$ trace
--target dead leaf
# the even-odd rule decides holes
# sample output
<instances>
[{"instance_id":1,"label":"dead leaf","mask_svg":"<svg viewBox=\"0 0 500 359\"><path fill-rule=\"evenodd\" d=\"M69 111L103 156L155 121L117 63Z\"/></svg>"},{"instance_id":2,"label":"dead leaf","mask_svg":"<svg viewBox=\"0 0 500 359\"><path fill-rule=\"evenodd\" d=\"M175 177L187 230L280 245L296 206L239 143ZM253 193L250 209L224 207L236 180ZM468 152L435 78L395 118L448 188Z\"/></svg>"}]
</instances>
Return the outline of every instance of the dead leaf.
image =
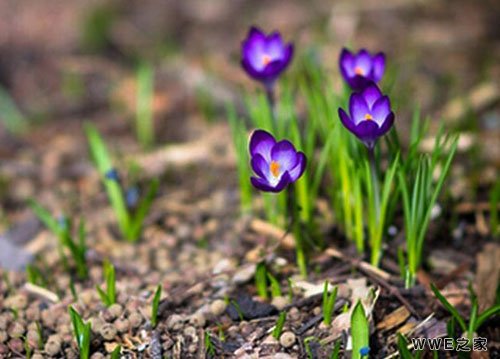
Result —
<instances>
[{"instance_id":1,"label":"dead leaf","mask_svg":"<svg viewBox=\"0 0 500 359\"><path fill-rule=\"evenodd\" d=\"M384 331L385 330L389 330L396 327L400 325L407 320L410 315L410 313L405 306L401 306L389 314L385 316L381 323L377 323L377 329Z\"/></svg>"}]
</instances>

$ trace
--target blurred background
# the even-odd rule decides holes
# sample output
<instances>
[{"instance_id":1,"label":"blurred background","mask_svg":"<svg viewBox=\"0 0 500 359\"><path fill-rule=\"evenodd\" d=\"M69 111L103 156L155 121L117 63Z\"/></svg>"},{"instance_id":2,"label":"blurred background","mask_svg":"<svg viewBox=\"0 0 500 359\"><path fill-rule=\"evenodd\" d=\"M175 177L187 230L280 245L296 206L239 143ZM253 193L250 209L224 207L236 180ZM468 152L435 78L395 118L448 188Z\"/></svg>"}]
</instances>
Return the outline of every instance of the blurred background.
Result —
<instances>
[{"instance_id":1,"label":"blurred background","mask_svg":"<svg viewBox=\"0 0 500 359\"><path fill-rule=\"evenodd\" d=\"M434 119L443 118L452 130L462 130L461 152L471 154L458 173L470 173L473 182L457 186L468 189L463 194L475 199L481 186L489 187L495 179L500 162L500 112L499 108L500 50L499 1L447 0L326 1L160 0L136 0L124 1L104 0L70 1L50 0L36 1L2 0L0 4L0 13L4 15L0 27L0 174L5 204L14 206L38 191L40 185L65 192L64 177L73 181L89 169L88 164L80 162L86 147L81 128L82 121L94 121L113 142L121 142L121 148L129 152L139 150L133 139L137 64L146 61L154 67L154 97L153 106L157 144L189 143L208 135L219 142L220 135L229 136L226 130L224 104L228 101L240 102L243 88L258 88L239 68L240 43L252 23L266 30L280 29L286 40L295 42L298 54L313 53L330 69L332 78L338 78L337 57L342 46L385 52L394 81L391 85L397 108L397 125L403 138L413 105L418 104L424 113ZM194 147L192 156L196 157L201 149ZM3 217L7 224L15 212Z\"/></svg>"}]
</instances>

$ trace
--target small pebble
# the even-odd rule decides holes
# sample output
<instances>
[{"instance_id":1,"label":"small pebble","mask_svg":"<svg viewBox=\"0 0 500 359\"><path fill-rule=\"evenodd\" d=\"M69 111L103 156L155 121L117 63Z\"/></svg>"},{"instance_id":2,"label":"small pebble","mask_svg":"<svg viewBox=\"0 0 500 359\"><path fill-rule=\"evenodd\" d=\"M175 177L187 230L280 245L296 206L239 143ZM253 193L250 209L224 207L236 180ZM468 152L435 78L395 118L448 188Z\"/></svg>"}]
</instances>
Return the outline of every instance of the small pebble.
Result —
<instances>
[{"instance_id":1,"label":"small pebble","mask_svg":"<svg viewBox=\"0 0 500 359\"><path fill-rule=\"evenodd\" d=\"M3 330L0 330L0 343L5 343L7 341L8 337L7 332Z\"/></svg>"},{"instance_id":2,"label":"small pebble","mask_svg":"<svg viewBox=\"0 0 500 359\"><path fill-rule=\"evenodd\" d=\"M101 353L97 352L93 354L92 355L90 358L91 359L105 359L105 356Z\"/></svg>"},{"instance_id":3,"label":"small pebble","mask_svg":"<svg viewBox=\"0 0 500 359\"><path fill-rule=\"evenodd\" d=\"M85 291L79 294L79 299L87 306L88 306L92 303L94 299L94 295L92 291Z\"/></svg>"},{"instance_id":4,"label":"small pebble","mask_svg":"<svg viewBox=\"0 0 500 359\"><path fill-rule=\"evenodd\" d=\"M49 355L51 356L55 356L60 352L61 348L61 339L59 335L55 334L50 336L49 337L44 347L45 352Z\"/></svg>"},{"instance_id":5,"label":"small pebble","mask_svg":"<svg viewBox=\"0 0 500 359\"><path fill-rule=\"evenodd\" d=\"M121 315L123 311L123 307L119 304L115 303L116 304L112 304L108 309L108 310L111 315L113 319L117 318Z\"/></svg>"},{"instance_id":6,"label":"small pebble","mask_svg":"<svg viewBox=\"0 0 500 359\"><path fill-rule=\"evenodd\" d=\"M124 333L128 331L130 327L130 324L128 319L117 319L114 323L115 327L120 333Z\"/></svg>"},{"instance_id":7,"label":"small pebble","mask_svg":"<svg viewBox=\"0 0 500 359\"><path fill-rule=\"evenodd\" d=\"M26 308L28 303L28 299L27 296L21 294L17 294L7 298L4 303L5 308L17 309L18 310Z\"/></svg>"},{"instance_id":8,"label":"small pebble","mask_svg":"<svg viewBox=\"0 0 500 359\"><path fill-rule=\"evenodd\" d=\"M31 330L27 332L26 338L28 343L31 348L37 348L40 338L38 331L35 331Z\"/></svg>"},{"instance_id":9,"label":"small pebble","mask_svg":"<svg viewBox=\"0 0 500 359\"><path fill-rule=\"evenodd\" d=\"M94 333L100 333L101 329L105 323L104 320L99 317L91 317L89 320L91 324L91 328Z\"/></svg>"},{"instance_id":10,"label":"small pebble","mask_svg":"<svg viewBox=\"0 0 500 359\"><path fill-rule=\"evenodd\" d=\"M11 338L18 338L22 336L24 334L25 330L24 326L20 323L18 322L14 322L9 326L8 333Z\"/></svg>"},{"instance_id":11,"label":"small pebble","mask_svg":"<svg viewBox=\"0 0 500 359\"><path fill-rule=\"evenodd\" d=\"M39 320L40 318L40 311L37 305L33 306L30 306L26 311L26 319L31 322L34 322Z\"/></svg>"},{"instance_id":12,"label":"small pebble","mask_svg":"<svg viewBox=\"0 0 500 359\"><path fill-rule=\"evenodd\" d=\"M141 324L143 320L143 319L141 314L137 312L132 312L128 317L129 322L131 327L135 329L136 328L138 328Z\"/></svg>"},{"instance_id":13,"label":"small pebble","mask_svg":"<svg viewBox=\"0 0 500 359\"><path fill-rule=\"evenodd\" d=\"M43 310L41 314L42 321L45 326L50 328L54 328L55 323L57 318L52 312L52 311L47 310Z\"/></svg>"},{"instance_id":14,"label":"small pebble","mask_svg":"<svg viewBox=\"0 0 500 359\"><path fill-rule=\"evenodd\" d=\"M242 321L239 326L240 328L240 332L243 337L247 337L248 336L254 331L254 327L249 323L245 321Z\"/></svg>"},{"instance_id":15,"label":"small pebble","mask_svg":"<svg viewBox=\"0 0 500 359\"><path fill-rule=\"evenodd\" d=\"M22 339L18 338L13 338L15 339L11 339L8 343L8 347L14 352L22 352L24 349L24 343Z\"/></svg>"},{"instance_id":16,"label":"small pebble","mask_svg":"<svg viewBox=\"0 0 500 359\"><path fill-rule=\"evenodd\" d=\"M197 336L197 332L196 328L192 326L189 326L185 328L183 332L185 336L192 338L198 337Z\"/></svg>"},{"instance_id":17,"label":"small pebble","mask_svg":"<svg viewBox=\"0 0 500 359\"><path fill-rule=\"evenodd\" d=\"M276 353L275 355L274 353L273 359L292 359L295 358L290 355L286 353Z\"/></svg>"},{"instance_id":18,"label":"small pebble","mask_svg":"<svg viewBox=\"0 0 500 359\"><path fill-rule=\"evenodd\" d=\"M177 330L181 329L183 322L183 317L177 314L172 314L167 320L167 328L173 330Z\"/></svg>"},{"instance_id":19,"label":"small pebble","mask_svg":"<svg viewBox=\"0 0 500 359\"><path fill-rule=\"evenodd\" d=\"M36 353L32 355L31 359L44 359L43 355L39 353Z\"/></svg>"},{"instance_id":20,"label":"small pebble","mask_svg":"<svg viewBox=\"0 0 500 359\"><path fill-rule=\"evenodd\" d=\"M263 344L274 346L278 345L279 343L279 341L275 339L271 334L264 339Z\"/></svg>"},{"instance_id":21,"label":"small pebble","mask_svg":"<svg viewBox=\"0 0 500 359\"><path fill-rule=\"evenodd\" d=\"M232 337L233 337L237 335L239 331L239 328L240 327L232 325L234 326L229 327L227 330L228 335Z\"/></svg>"},{"instance_id":22,"label":"small pebble","mask_svg":"<svg viewBox=\"0 0 500 359\"><path fill-rule=\"evenodd\" d=\"M201 328L205 326L206 322L205 316L200 312L195 312L190 318L188 322L196 327L197 327Z\"/></svg>"},{"instance_id":23,"label":"small pebble","mask_svg":"<svg viewBox=\"0 0 500 359\"><path fill-rule=\"evenodd\" d=\"M292 307L288 312L287 319L289 319L291 321L298 321L300 318L300 312L297 307Z\"/></svg>"},{"instance_id":24,"label":"small pebble","mask_svg":"<svg viewBox=\"0 0 500 359\"><path fill-rule=\"evenodd\" d=\"M109 341L114 339L117 334L117 330L116 329L112 324L106 323L101 328L99 332L102 337L106 340Z\"/></svg>"},{"instance_id":25,"label":"small pebble","mask_svg":"<svg viewBox=\"0 0 500 359\"><path fill-rule=\"evenodd\" d=\"M221 315L225 312L227 305L225 301L221 299L217 299L211 303L210 308L211 313L216 317Z\"/></svg>"},{"instance_id":26,"label":"small pebble","mask_svg":"<svg viewBox=\"0 0 500 359\"><path fill-rule=\"evenodd\" d=\"M287 332L283 332L279 340L280 344L285 348L289 348L293 346L296 340L296 337L294 333L289 331L285 331Z\"/></svg>"},{"instance_id":27,"label":"small pebble","mask_svg":"<svg viewBox=\"0 0 500 359\"><path fill-rule=\"evenodd\" d=\"M316 316L320 315L322 312L322 308L318 307L314 307L313 310L313 314Z\"/></svg>"},{"instance_id":28,"label":"small pebble","mask_svg":"<svg viewBox=\"0 0 500 359\"><path fill-rule=\"evenodd\" d=\"M65 359L78 359L79 356L77 352L72 348L66 348L65 351Z\"/></svg>"},{"instance_id":29,"label":"small pebble","mask_svg":"<svg viewBox=\"0 0 500 359\"><path fill-rule=\"evenodd\" d=\"M238 284L244 284L248 282L254 277L256 269L256 264L250 264L246 266L245 266L236 272L234 276L232 278L233 283Z\"/></svg>"},{"instance_id":30,"label":"small pebble","mask_svg":"<svg viewBox=\"0 0 500 359\"><path fill-rule=\"evenodd\" d=\"M11 319L9 315L7 315L11 313L4 313L0 315L0 330L6 330L11 321Z\"/></svg>"},{"instance_id":31,"label":"small pebble","mask_svg":"<svg viewBox=\"0 0 500 359\"><path fill-rule=\"evenodd\" d=\"M276 307L279 311L283 310L288 304L289 303L287 298L282 296L278 296L273 298L271 304Z\"/></svg>"}]
</instances>

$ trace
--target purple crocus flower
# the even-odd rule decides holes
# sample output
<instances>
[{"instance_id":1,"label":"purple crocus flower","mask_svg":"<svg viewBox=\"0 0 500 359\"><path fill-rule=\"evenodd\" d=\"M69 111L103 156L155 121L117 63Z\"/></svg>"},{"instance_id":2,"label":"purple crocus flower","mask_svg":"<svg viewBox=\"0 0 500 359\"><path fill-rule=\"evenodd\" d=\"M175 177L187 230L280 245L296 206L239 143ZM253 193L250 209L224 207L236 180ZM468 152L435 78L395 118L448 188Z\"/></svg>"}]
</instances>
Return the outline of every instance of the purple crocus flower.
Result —
<instances>
[{"instance_id":1,"label":"purple crocus flower","mask_svg":"<svg viewBox=\"0 0 500 359\"><path fill-rule=\"evenodd\" d=\"M255 27L251 27L246 38L242 43L241 64L245 71L253 78L263 83L266 87L270 88L278 77L286 68L292 60L294 48L292 43L285 44L280 33L276 31L267 35L259 29Z\"/></svg>"},{"instance_id":2,"label":"purple crocus flower","mask_svg":"<svg viewBox=\"0 0 500 359\"><path fill-rule=\"evenodd\" d=\"M287 140L277 142L271 134L263 130L255 130L251 137L249 146L251 158L251 163L253 170L257 176L251 178L251 182L257 189L268 192L279 192L302 176L305 169L307 160L304 153L296 150L293 144Z\"/></svg>"},{"instance_id":3,"label":"purple crocus flower","mask_svg":"<svg viewBox=\"0 0 500 359\"><path fill-rule=\"evenodd\" d=\"M344 47L339 58L339 63L340 71L345 80L353 90L361 90L371 82L377 83L382 79L385 69L385 55L381 52L372 56L366 49L362 49L356 54L352 53Z\"/></svg>"},{"instance_id":4,"label":"purple crocus flower","mask_svg":"<svg viewBox=\"0 0 500 359\"><path fill-rule=\"evenodd\" d=\"M377 139L389 131L394 122L394 114L391 110L390 101L388 97L383 95L377 86L372 82L361 92L352 94L349 101L349 115L341 108L338 109L340 119L345 127L362 141L369 149L373 149Z\"/></svg>"}]
</instances>

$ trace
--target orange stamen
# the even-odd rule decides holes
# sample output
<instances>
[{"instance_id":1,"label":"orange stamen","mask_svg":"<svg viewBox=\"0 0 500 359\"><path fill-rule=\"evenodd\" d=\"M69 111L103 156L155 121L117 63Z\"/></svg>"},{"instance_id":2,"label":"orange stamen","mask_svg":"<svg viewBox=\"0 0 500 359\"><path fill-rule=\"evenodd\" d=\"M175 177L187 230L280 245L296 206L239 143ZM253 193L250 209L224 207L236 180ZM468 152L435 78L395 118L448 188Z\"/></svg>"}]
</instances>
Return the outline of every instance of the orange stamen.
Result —
<instances>
[{"instance_id":1,"label":"orange stamen","mask_svg":"<svg viewBox=\"0 0 500 359\"><path fill-rule=\"evenodd\" d=\"M355 67L354 71L356 75L364 75L364 72L362 68L358 66L356 67Z\"/></svg>"},{"instance_id":2,"label":"orange stamen","mask_svg":"<svg viewBox=\"0 0 500 359\"><path fill-rule=\"evenodd\" d=\"M364 119L367 120L373 120L373 119L372 115L367 113L366 115L365 113Z\"/></svg>"},{"instance_id":3,"label":"orange stamen","mask_svg":"<svg viewBox=\"0 0 500 359\"><path fill-rule=\"evenodd\" d=\"M279 163L275 161L271 161L270 166L270 171L274 177L278 177L280 173L280 165Z\"/></svg>"},{"instance_id":4,"label":"orange stamen","mask_svg":"<svg viewBox=\"0 0 500 359\"><path fill-rule=\"evenodd\" d=\"M262 61L265 66L269 64L271 61L271 57L267 55L263 55L262 60Z\"/></svg>"}]
</instances>

